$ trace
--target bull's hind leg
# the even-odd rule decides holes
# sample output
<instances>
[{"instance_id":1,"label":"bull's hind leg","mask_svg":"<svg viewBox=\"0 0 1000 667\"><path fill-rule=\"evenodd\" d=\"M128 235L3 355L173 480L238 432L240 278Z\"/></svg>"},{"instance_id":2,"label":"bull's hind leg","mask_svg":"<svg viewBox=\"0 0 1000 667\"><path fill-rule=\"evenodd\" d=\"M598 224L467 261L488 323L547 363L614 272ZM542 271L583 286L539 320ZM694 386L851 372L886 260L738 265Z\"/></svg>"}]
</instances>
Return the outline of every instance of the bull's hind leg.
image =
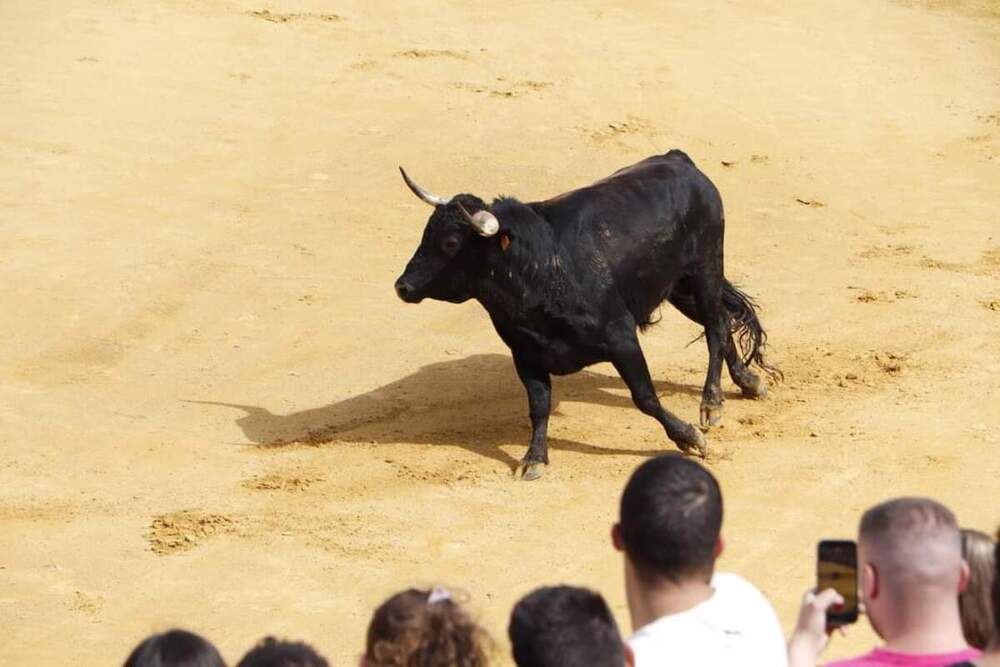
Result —
<instances>
[{"instance_id":1,"label":"bull's hind leg","mask_svg":"<svg viewBox=\"0 0 1000 667\"><path fill-rule=\"evenodd\" d=\"M734 382L740 389L744 397L749 398L762 399L767 397L767 384L760 376L749 369L741 360L734 341L730 335L726 358L729 373Z\"/></svg>"},{"instance_id":2,"label":"bull's hind leg","mask_svg":"<svg viewBox=\"0 0 1000 667\"><path fill-rule=\"evenodd\" d=\"M530 446L519 467L523 481L531 481L541 477L544 465L548 465L547 440L547 428L551 406L551 380L548 372L520 358L515 353L514 358L515 368L528 394L529 414L532 426L532 434Z\"/></svg>"},{"instance_id":3,"label":"bull's hind leg","mask_svg":"<svg viewBox=\"0 0 1000 667\"><path fill-rule=\"evenodd\" d=\"M743 389L745 384L749 386L754 376L740 360L730 333L730 317L722 298L722 275L690 277L680 281L667 299L688 318L704 327L709 356L709 360L700 411L700 424L706 428L716 425L721 421L723 401L721 386L721 367L724 358L734 381Z\"/></svg>"},{"instance_id":4,"label":"bull's hind leg","mask_svg":"<svg viewBox=\"0 0 1000 667\"><path fill-rule=\"evenodd\" d=\"M718 280L708 277L695 277L694 282L695 303L704 320L705 333L709 355L709 360L700 411L700 422L703 427L709 427L717 425L721 419L722 413L723 396L721 388L721 372L724 355L729 343L728 319L721 295L721 274Z\"/></svg>"},{"instance_id":5,"label":"bull's hind leg","mask_svg":"<svg viewBox=\"0 0 1000 667\"><path fill-rule=\"evenodd\" d=\"M724 357L730 376L735 384L740 388L744 397L751 398L765 398L767 394L767 384L759 375L748 368L740 356L739 350L731 333L727 333ZM683 314L695 323L705 326L706 318L701 314L690 286L682 282L673 291L668 298L669 302ZM726 318L726 325L727 331L731 331L732 314L727 309Z\"/></svg>"},{"instance_id":6,"label":"bull's hind leg","mask_svg":"<svg viewBox=\"0 0 1000 667\"><path fill-rule=\"evenodd\" d=\"M707 444L704 437L698 429L682 420L663 408L656 394L647 364L635 333L635 322L629 317L612 332L609 337L611 360L616 369L630 390L633 402L642 412L657 419L664 428L668 436L682 451L689 452L694 449L703 458L707 453Z\"/></svg>"}]
</instances>

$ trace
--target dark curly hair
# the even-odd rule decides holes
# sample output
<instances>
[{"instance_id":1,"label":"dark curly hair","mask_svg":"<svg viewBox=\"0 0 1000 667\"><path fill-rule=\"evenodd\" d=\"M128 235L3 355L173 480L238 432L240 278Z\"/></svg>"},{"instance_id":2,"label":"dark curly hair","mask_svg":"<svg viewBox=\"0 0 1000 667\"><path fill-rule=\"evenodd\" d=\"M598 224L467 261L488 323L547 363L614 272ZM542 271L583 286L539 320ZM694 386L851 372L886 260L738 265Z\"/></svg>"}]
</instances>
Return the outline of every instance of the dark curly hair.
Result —
<instances>
[{"instance_id":1,"label":"dark curly hair","mask_svg":"<svg viewBox=\"0 0 1000 667\"><path fill-rule=\"evenodd\" d=\"M367 667L483 667L487 665L490 640L486 632L478 626L452 596L437 589L433 591L412 588L393 595L375 611L368 628L365 657Z\"/></svg>"}]
</instances>

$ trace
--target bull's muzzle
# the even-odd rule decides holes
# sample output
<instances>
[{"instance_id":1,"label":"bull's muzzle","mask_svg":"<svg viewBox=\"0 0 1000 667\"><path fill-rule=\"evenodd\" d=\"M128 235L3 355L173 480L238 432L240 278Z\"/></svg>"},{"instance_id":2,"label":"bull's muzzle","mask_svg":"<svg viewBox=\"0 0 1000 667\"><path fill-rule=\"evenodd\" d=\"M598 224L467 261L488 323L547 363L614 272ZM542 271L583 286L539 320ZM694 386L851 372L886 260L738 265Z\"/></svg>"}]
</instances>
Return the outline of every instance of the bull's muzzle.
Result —
<instances>
[{"instance_id":1,"label":"bull's muzzle","mask_svg":"<svg viewBox=\"0 0 1000 667\"><path fill-rule=\"evenodd\" d=\"M414 296L415 290L413 286L402 278L396 281L394 288L397 295L401 300L408 303L412 303L418 300Z\"/></svg>"}]
</instances>

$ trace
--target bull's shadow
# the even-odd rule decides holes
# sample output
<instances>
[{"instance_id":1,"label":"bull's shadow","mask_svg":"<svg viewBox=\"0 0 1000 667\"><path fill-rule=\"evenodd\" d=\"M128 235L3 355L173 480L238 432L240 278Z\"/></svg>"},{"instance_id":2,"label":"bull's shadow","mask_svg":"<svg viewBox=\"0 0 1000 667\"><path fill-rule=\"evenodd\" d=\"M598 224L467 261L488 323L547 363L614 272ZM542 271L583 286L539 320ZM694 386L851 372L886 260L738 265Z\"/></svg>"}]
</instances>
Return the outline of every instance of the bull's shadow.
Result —
<instances>
[{"instance_id":1,"label":"bull's shadow","mask_svg":"<svg viewBox=\"0 0 1000 667\"><path fill-rule=\"evenodd\" d=\"M273 413L264 407L213 401L190 401L197 403L237 408L245 413L235 421L249 441L260 447L277 448L296 443L320 444L357 442L386 444L407 443L460 447L514 468L519 461L501 449L502 445L523 445L526 450L530 436L526 394L516 375L509 355L482 354L426 365L409 376L367 392L321 407L283 415ZM634 406L620 378L585 370L570 376L554 379L552 406L557 413L560 400L584 402L633 410ZM553 449L600 455L651 455L657 450L608 447L551 436L548 442ZM657 393L667 392L665 403L670 404L669 395L678 393L700 396L701 388L667 382L656 382ZM650 429L660 430L658 425L650 418ZM664 434L663 447L673 447Z\"/></svg>"}]
</instances>

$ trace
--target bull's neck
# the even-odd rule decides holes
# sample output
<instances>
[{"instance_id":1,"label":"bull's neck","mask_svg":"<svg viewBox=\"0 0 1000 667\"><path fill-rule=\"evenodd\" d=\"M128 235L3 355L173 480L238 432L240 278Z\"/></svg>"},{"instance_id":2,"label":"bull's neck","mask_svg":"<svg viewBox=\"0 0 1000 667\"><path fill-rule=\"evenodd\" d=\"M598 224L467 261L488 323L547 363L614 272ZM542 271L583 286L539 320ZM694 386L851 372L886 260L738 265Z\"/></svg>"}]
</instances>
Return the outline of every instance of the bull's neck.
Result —
<instances>
[{"instance_id":1,"label":"bull's neck","mask_svg":"<svg viewBox=\"0 0 1000 667\"><path fill-rule=\"evenodd\" d=\"M531 313L548 312L564 304L569 278L566 269L566 260L554 246L550 251L545 253L523 252L516 255L491 257L485 264L478 280L476 299L492 314L501 314L509 318L519 319Z\"/></svg>"}]
</instances>

